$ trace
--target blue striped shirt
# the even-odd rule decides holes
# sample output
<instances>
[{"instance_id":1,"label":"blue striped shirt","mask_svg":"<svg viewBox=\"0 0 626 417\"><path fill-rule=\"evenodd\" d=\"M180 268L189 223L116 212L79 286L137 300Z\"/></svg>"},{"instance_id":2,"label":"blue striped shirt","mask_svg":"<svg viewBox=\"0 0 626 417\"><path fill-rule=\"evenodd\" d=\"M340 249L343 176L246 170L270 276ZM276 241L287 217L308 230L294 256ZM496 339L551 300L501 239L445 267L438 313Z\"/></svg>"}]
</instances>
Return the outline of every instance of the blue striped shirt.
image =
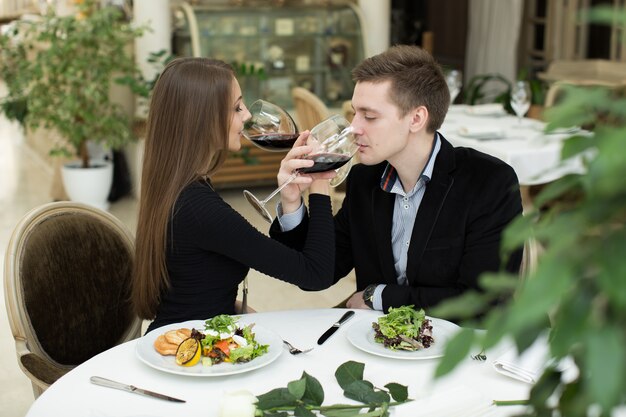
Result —
<instances>
[{"instance_id":1,"label":"blue striped shirt","mask_svg":"<svg viewBox=\"0 0 626 417\"><path fill-rule=\"evenodd\" d=\"M398 285L408 285L406 271L408 252L415 219L426 189L427 184L432 177L436 157L441 147L441 141L438 133L436 133L430 156L416 184L409 192L405 192L394 166L388 165L381 178L381 189L386 192L396 194L393 213L391 239L394 264ZM374 292L373 304L374 310L382 310L382 295L385 285L381 283Z\"/></svg>"}]
</instances>

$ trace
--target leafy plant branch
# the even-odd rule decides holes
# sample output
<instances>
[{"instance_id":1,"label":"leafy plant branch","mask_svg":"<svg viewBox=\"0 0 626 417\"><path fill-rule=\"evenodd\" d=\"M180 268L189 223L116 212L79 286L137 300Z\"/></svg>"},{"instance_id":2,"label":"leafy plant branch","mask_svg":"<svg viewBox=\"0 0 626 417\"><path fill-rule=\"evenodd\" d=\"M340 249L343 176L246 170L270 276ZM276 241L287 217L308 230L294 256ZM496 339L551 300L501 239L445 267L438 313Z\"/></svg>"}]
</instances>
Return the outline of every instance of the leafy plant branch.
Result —
<instances>
[{"instance_id":1,"label":"leafy plant branch","mask_svg":"<svg viewBox=\"0 0 626 417\"><path fill-rule=\"evenodd\" d=\"M626 339L626 279L626 184L626 154L623 150L626 136L626 86L605 87L575 86L564 88L564 95L557 105L547 110L548 130L559 127L586 126L591 132L575 134L564 141L561 156L563 163L576 159L582 166L584 173L567 175L546 186L536 198L534 212L521 216L508 226L504 234L502 251L506 253L533 238L545 248L535 272L524 281L513 275L502 273L487 274L480 278L485 293L471 293L443 304L429 313L438 316L484 311L486 315L480 327L488 329L484 336L465 329L450 341L436 372L439 377L448 373L469 354L469 349L477 343L487 348L495 346L505 335L513 338L519 352L523 352L548 328L550 357L557 362L566 357L573 359L579 374L573 379L565 379L561 370L548 366L526 400L529 405L525 415L534 416L565 415L569 417L587 416L590 409L596 416L610 416L616 408L626 406L626 353L623 348ZM597 18L626 19L626 10L608 12L604 8L601 14L590 13ZM501 296L511 297L511 303L494 308L491 302Z\"/></svg>"},{"instance_id":2,"label":"leafy plant branch","mask_svg":"<svg viewBox=\"0 0 626 417\"><path fill-rule=\"evenodd\" d=\"M363 404L338 404L323 406L324 392L323 388L317 379L304 371L300 379L289 382L286 387L274 389L257 397L254 407L249 408L249 416L264 417L313 417L318 413L327 417L385 417L389 415L389 408L410 401L407 387L396 383L389 383L385 385L385 389L376 388L372 383L363 379L364 364L353 361L348 361L338 367L335 373L335 377L339 385L344 391L344 397L357 401ZM222 416L226 416L230 410L229 405L222 403ZM360 412L364 409L368 410L364 413ZM242 402L240 398L238 393L238 401Z\"/></svg>"}]
</instances>

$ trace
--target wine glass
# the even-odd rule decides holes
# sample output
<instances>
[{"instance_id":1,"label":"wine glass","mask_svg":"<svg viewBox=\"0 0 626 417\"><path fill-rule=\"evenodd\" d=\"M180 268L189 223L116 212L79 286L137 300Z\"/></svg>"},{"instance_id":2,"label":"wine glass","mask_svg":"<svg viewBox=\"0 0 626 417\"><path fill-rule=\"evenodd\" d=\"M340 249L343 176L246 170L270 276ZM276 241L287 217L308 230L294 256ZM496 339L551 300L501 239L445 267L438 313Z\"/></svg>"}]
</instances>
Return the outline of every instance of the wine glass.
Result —
<instances>
[{"instance_id":1,"label":"wine glass","mask_svg":"<svg viewBox=\"0 0 626 417\"><path fill-rule=\"evenodd\" d=\"M447 72L445 77L446 81L450 94L450 105L452 105L454 101L460 92L462 84L462 75L461 71L457 70L451 70Z\"/></svg>"},{"instance_id":2,"label":"wine glass","mask_svg":"<svg viewBox=\"0 0 626 417\"><path fill-rule=\"evenodd\" d=\"M521 124L522 119L529 109L531 104L531 92L529 84L527 81L517 81L513 86L511 92L511 99L510 103L512 108L518 117L519 124Z\"/></svg>"},{"instance_id":3,"label":"wine glass","mask_svg":"<svg viewBox=\"0 0 626 417\"><path fill-rule=\"evenodd\" d=\"M348 121L340 115L333 115L312 128L305 144L313 147L313 151L301 158L315 161L313 166L295 170L291 176L275 190L262 201L247 190L243 192L245 197L261 216L271 223L273 219L265 205L287 185L293 181L300 174L310 174L337 170L348 164L358 149L356 139L353 133L353 129ZM342 180L348 174L344 172Z\"/></svg>"},{"instance_id":4,"label":"wine glass","mask_svg":"<svg viewBox=\"0 0 626 417\"><path fill-rule=\"evenodd\" d=\"M243 135L254 144L260 148L269 151L279 152L288 150L292 147L299 135L297 127L293 119L286 110L272 103L262 100L256 100L249 108L252 117L244 123Z\"/></svg>"}]
</instances>

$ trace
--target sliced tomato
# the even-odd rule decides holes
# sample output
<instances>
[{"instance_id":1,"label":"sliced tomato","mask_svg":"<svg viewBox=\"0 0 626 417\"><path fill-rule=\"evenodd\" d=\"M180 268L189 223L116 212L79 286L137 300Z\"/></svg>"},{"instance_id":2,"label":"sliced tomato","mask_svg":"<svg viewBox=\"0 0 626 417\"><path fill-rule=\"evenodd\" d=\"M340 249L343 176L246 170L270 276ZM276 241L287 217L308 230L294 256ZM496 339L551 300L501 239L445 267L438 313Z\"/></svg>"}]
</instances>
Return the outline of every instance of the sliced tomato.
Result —
<instances>
[{"instance_id":1,"label":"sliced tomato","mask_svg":"<svg viewBox=\"0 0 626 417\"><path fill-rule=\"evenodd\" d=\"M214 347L220 349L224 354L228 356L230 352L230 344L228 340L221 340L219 341L214 343Z\"/></svg>"}]
</instances>

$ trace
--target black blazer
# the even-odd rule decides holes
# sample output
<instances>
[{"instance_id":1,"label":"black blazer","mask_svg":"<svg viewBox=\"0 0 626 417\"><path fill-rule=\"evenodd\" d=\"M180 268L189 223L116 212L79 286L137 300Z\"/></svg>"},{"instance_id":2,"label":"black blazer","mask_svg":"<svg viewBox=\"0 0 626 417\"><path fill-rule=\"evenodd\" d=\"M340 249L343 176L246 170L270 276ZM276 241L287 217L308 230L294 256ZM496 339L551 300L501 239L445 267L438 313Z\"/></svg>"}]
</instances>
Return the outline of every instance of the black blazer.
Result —
<instances>
[{"instance_id":1,"label":"black blazer","mask_svg":"<svg viewBox=\"0 0 626 417\"><path fill-rule=\"evenodd\" d=\"M500 253L501 233L511 220L523 212L517 177L513 169L501 160L469 148L455 148L440 135L442 142L434 167L432 178L428 184L416 218L409 248L407 267L408 287L397 285L391 242L391 231L395 195L381 190L380 181L387 162L375 166L355 165L352 169L346 185L346 195L341 208L335 217L336 237L336 254L335 283L355 268L358 292L370 284L388 284L382 293L384 312L390 307L413 304L418 308L430 307L445 299L455 296L469 289L478 289L478 277L483 272L500 270L504 266L509 272L518 272L521 261L521 251L514 252L505 266L501 264ZM277 221L271 226L270 235L293 247L301 247L308 225L306 217L293 231L281 232Z\"/></svg>"}]
</instances>

